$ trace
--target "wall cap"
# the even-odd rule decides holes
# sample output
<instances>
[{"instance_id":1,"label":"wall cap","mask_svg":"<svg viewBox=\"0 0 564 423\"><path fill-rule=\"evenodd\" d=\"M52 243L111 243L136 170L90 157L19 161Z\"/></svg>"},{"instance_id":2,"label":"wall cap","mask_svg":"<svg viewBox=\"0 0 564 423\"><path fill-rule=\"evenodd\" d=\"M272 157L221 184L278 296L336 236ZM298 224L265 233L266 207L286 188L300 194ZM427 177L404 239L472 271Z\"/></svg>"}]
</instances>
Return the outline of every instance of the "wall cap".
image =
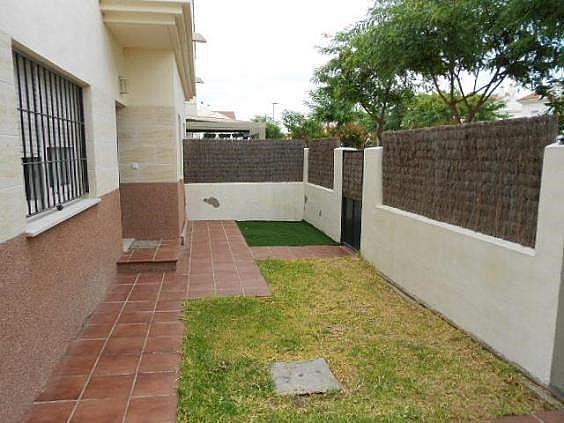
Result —
<instances>
[{"instance_id":1,"label":"wall cap","mask_svg":"<svg viewBox=\"0 0 564 423\"><path fill-rule=\"evenodd\" d=\"M396 208L385 205L380 205L375 208L388 212L404 216L416 220L425 224L431 225L485 242L491 244L517 252L526 255L534 257L536 254L535 249L513 242L501 239L496 237L444 222L439 221L417 214Z\"/></svg>"},{"instance_id":2,"label":"wall cap","mask_svg":"<svg viewBox=\"0 0 564 423\"><path fill-rule=\"evenodd\" d=\"M28 220L25 230L25 234L27 238L33 238L62 223L66 221L101 202L101 198L92 198L90 199L81 199L66 205L61 211L54 210L43 215L37 216L36 218Z\"/></svg>"}]
</instances>

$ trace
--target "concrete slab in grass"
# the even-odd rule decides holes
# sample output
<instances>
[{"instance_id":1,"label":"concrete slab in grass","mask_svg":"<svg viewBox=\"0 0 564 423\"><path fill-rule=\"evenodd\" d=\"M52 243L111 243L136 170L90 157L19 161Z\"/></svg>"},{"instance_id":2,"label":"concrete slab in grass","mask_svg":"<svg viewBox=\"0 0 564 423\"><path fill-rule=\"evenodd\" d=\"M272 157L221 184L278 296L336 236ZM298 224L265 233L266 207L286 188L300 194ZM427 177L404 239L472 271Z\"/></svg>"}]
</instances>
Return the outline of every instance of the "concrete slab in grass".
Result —
<instances>
[{"instance_id":1,"label":"concrete slab in grass","mask_svg":"<svg viewBox=\"0 0 564 423\"><path fill-rule=\"evenodd\" d=\"M282 395L303 395L307 394L333 392L342 390L339 382L332 373L325 359L319 357L319 359L304 361L275 363L272 367L272 375L274 382L276 392Z\"/></svg>"}]
</instances>

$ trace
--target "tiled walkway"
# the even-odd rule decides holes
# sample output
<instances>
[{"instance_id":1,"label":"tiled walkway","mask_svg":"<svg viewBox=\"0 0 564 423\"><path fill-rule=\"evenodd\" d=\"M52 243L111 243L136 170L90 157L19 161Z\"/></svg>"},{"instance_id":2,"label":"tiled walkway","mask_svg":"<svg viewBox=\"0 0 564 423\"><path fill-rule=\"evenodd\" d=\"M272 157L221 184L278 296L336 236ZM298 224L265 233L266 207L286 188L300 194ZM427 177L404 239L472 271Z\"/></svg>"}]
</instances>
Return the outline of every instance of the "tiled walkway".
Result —
<instances>
[{"instance_id":1,"label":"tiled walkway","mask_svg":"<svg viewBox=\"0 0 564 423\"><path fill-rule=\"evenodd\" d=\"M28 422L141 422L160 423L176 421L177 396L176 391L180 359L179 353L185 328L181 318L184 299L208 296L269 296L270 291L256 264L235 222L194 222L189 226L185 245L181 248L176 272L128 274L119 274L109 289L104 300L90 317L78 338L72 342L63 358L26 417Z\"/></svg>"},{"instance_id":2,"label":"tiled walkway","mask_svg":"<svg viewBox=\"0 0 564 423\"><path fill-rule=\"evenodd\" d=\"M255 259L264 259L268 258L279 259L295 259L318 258L343 257L352 255L355 253L346 247L340 246L297 246L293 247L252 247L251 250Z\"/></svg>"},{"instance_id":3,"label":"tiled walkway","mask_svg":"<svg viewBox=\"0 0 564 423\"><path fill-rule=\"evenodd\" d=\"M183 266L189 266L189 279L188 298L194 298L212 296L231 296L235 295L254 296L269 296L270 292L247 244L237 225L234 221L200 221L192 223L191 240L191 253L189 257L189 263L178 263L178 271L182 270Z\"/></svg>"}]
</instances>

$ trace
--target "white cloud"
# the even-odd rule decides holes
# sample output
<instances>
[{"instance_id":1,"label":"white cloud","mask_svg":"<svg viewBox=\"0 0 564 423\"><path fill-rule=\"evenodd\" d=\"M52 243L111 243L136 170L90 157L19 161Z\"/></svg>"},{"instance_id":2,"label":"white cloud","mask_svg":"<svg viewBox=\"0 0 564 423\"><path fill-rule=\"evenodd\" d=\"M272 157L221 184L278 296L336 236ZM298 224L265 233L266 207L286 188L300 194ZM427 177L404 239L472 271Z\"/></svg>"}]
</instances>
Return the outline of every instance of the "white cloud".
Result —
<instances>
[{"instance_id":1,"label":"white cloud","mask_svg":"<svg viewBox=\"0 0 564 423\"><path fill-rule=\"evenodd\" d=\"M272 114L272 102L278 102L277 115L284 109L306 111L304 103L312 86L310 81L314 69L324 63L325 58L318 53L316 47L323 44L323 33L332 34L364 17L373 0L287 0L283 1L261 0L195 0L195 17L196 31L202 33L207 39L207 44L197 44L196 74L206 82L197 86L198 100L216 110L235 110L239 118L247 119L257 114Z\"/></svg>"}]
</instances>

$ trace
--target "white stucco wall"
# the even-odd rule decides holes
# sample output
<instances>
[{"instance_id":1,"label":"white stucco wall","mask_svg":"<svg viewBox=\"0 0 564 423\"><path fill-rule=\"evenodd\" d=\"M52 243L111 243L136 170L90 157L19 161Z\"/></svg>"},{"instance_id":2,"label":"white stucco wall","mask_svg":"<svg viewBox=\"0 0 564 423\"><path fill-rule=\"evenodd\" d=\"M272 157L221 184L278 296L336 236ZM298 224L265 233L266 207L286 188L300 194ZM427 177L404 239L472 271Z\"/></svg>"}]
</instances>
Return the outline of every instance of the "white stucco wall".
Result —
<instances>
[{"instance_id":1,"label":"white stucco wall","mask_svg":"<svg viewBox=\"0 0 564 423\"><path fill-rule=\"evenodd\" d=\"M2 205L0 213L0 242L10 239L25 231L26 223L25 192L21 165L22 147L19 131L19 117L17 111L17 98L13 78L12 50L16 48L83 86L88 172L90 191L88 196L99 197L119 188L115 107L117 101L124 102L119 93L118 75L123 72L124 64L122 49L104 24L97 0L87 0L79 2L72 0L62 0L55 2L27 0L0 0L0 138L0 201Z\"/></svg>"},{"instance_id":2,"label":"white stucco wall","mask_svg":"<svg viewBox=\"0 0 564 423\"><path fill-rule=\"evenodd\" d=\"M361 254L381 272L402 288L521 367L545 385L549 382L554 342L564 238L564 146L550 145L545 150L540 198L536 249L533 249L382 205L382 148L365 149L362 225Z\"/></svg>"},{"instance_id":3,"label":"white stucco wall","mask_svg":"<svg viewBox=\"0 0 564 423\"><path fill-rule=\"evenodd\" d=\"M98 88L104 93L119 99L119 84L117 76L123 69L123 61L122 50L103 22L98 0L66 0L48 1L26 0L0 0L0 30L6 32L14 41L59 67L70 75Z\"/></svg>"},{"instance_id":4,"label":"white stucco wall","mask_svg":"<svg viewBox=\"0 0 564 423\"><path fill-rule=\"evenodd\" d=\"M341 234L342 189L342 176L343 148L338 148L334 150L334 175L333 190L307 182L307 166L305 170L304 185L305 197L304 218L305 220L329 236L336 242L340 242ZM305 158L304 162L308 164L308 157L309 153L306 148Z\"/></svg>"},{"instance_id":5,"label":"white stucco wall","mask_svg":"<svg viewBox=\"0 0 564 423\"><path fill-rule=\"evenodd\" d=\"M185 185L187 204L187 218L191 220L221 220L225 219L246 220L265 220L298 221L303 220L304 202L304 184L300 182L278 183L193 183ZM219 203L218 207L211 206L209 199L215 199ZM208 202L203 201L208 198Z\"/></svg>"}]
</instances>

